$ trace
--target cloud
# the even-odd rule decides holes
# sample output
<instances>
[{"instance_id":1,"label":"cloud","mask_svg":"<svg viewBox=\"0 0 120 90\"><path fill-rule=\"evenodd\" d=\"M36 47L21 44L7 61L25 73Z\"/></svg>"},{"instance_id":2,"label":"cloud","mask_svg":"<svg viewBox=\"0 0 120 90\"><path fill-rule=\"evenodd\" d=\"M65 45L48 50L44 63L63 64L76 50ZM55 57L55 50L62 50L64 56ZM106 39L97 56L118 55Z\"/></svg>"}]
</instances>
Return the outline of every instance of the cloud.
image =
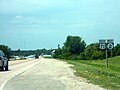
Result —
<instances>
[{"instance_id":1,"label":"cloud","mask_svg":"<svg viewBox=\"0 0 120 90\"><path fill-rule=\"evenodd\" d=\"M27 16L21 15L18 15L14 16L14 17L11 21L12 24L25 25L31 25L35 26L40 25L54 25L63 24L67 22L63 19L59 19L55 17L44 18L40 16L30 15L25 15Z\"/></svg>"},{"instance_id":2,"label":"cloud","mask_svg":"<svg viewBox=\"0 0 120 90\"><path fill-rule=\"evenodd\" d=\"M18 15L14 17L17 19L22 19L24 17L22 15Z\"/></svg>"}]
</instances>

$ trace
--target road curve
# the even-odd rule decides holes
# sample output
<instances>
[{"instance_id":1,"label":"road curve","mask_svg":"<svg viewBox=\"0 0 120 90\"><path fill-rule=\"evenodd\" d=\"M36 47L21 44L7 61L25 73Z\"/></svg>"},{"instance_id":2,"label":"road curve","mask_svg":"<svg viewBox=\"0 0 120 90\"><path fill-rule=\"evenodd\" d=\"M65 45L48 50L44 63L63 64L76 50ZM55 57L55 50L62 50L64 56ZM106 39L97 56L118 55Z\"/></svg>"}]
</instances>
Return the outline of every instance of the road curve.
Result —
<instances>
[{"instance_id":1,"label":"road curve","mask_svg":"<svg viewBox=\"0 0 120 90\"><path fill-rule=\"evenodd\" d=\"M72 67L73 65L68 64L65 62L53 59L46 59L42 58L39 60L31 60L31 61L18 64L11 65L10 67L10 71L4 72L0 72L0 86L1 84L0 90L104 90L104 89L100 87L89 83L89 84L87 83L85 79L76 77L74 74L74 70L69 67Z\"/></svg>"}]
</instances>

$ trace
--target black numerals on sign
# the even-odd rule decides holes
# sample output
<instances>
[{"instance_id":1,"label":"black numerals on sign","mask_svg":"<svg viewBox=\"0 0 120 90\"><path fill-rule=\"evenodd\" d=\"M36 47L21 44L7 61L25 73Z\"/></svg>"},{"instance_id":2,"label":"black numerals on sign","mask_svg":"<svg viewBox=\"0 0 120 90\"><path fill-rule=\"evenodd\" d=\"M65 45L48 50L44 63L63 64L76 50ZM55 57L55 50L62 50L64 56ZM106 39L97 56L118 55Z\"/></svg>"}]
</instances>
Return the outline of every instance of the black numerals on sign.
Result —
<instances>
[{"instance_id":1,"label":"black numerals on sign","mask_svg":"<svg viewBox=\"0 0 120 90\"><path fill-rule=\"evenodd\" d=\"M112 50L114 47L114 43L107 43L107 49Z\"/></svg>"}]
</instances>

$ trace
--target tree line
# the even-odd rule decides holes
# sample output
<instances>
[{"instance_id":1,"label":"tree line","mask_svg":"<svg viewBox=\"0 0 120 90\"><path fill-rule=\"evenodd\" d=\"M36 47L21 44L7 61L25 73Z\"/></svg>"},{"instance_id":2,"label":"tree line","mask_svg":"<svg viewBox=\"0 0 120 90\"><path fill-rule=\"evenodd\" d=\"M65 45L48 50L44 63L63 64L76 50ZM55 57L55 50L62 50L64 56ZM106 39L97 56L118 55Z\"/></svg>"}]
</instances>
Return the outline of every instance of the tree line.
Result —
<instances>
[{"instance_id":1,"label":"tree line","mask_svg":"<svg viewBox=\"0 0 120 90\"><path fill-rule=\"evenodd\" d=\"M30 50L15 50L11 51L11 56L24 56L35 55L37 59L41 54L50 55L51 55L52 49L48 50L44 48L44 49Z\"/></svg>"},{"instance_id":2,"label":"tree line","mask_svg":"<svg viewBox=\"0 0 120 90\"><path fill-rule=\"evenodd\" d=\"M35 55L36 58L40 57L38 56L42 54L51 55L52 49L48 50L44 48L44 49L30 50L23 50L17 49L19 50L13 50L6 45L0 45L0 50L2 50L4 52L8 59L13 57L14 56L24 56Z\"/></svg>"},{"instance_id":3,"label":"tree line","mask_svg":"<svg viewBox=\"0 0 120 90\"><path fill-rule=\"evenodd\" d=\"M19 50L11 50L8 46L4 45L0 45L0 50L1 50L6 54L8 58L12 56L26 56L36 54L36 58L37 57L42 54L46 54L50 55L53 50L55 50L54 55L53 53L53 58L67 59L76 60L91 60L104 59L105 57L105 52L104 50L100 50L99 47L99 43L92 43L88 45L86 45L86 43L81 37L77 36L68 36L62 47L61 48L59 44L57 49L51 49L49 50L45 49L29 50L26 51L18 49ZM112 51L108 50L108 57L110 57L119 56L120 54L120 44L117 44Z\"/></svg>"},{"instance_id":4,"label":"tree line","mask_svg":"<svg viewBox=\"0 0 120 90\"><path fill-rule=\"evenodd\" d=\"M99 43L91 43L90 45L86 45L86 43L81 37L77 36L68 36L62 48L61 49L59 44L58 46L58 50L57 48L53 57L56 58L74 60L91 60L104 59L105 57L105 52L104 50L100 50L99 47ZM120 55L120 44L117 44L112 51L108 50L108 57L111 57Z\"/></svg>"}]
</instances>

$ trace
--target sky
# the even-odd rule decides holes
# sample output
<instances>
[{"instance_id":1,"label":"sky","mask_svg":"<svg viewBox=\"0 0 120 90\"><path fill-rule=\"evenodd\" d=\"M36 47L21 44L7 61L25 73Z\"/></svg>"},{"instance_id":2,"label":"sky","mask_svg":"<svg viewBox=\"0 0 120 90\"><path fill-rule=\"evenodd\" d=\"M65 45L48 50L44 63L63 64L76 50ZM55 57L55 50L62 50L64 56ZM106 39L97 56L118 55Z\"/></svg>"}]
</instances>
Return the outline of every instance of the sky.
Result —
<instances>
[{"instance_id":1,"label":"sky","mask_svg":"<svg viewBox=\"0 0 120 90\"><path fill-rule=\"evenodd\" d=\"M62 47L68 35L79 36L81 36L88 46L90 43L94 43L99 41L99 39L114 39L115 43L115 44L120 43L120 0L0 0L0 44L8 45L12 50L22 49L23 50L31 50L46 48L46 49L57 48L58 44Z\"/></svg>"}]
</instances>

